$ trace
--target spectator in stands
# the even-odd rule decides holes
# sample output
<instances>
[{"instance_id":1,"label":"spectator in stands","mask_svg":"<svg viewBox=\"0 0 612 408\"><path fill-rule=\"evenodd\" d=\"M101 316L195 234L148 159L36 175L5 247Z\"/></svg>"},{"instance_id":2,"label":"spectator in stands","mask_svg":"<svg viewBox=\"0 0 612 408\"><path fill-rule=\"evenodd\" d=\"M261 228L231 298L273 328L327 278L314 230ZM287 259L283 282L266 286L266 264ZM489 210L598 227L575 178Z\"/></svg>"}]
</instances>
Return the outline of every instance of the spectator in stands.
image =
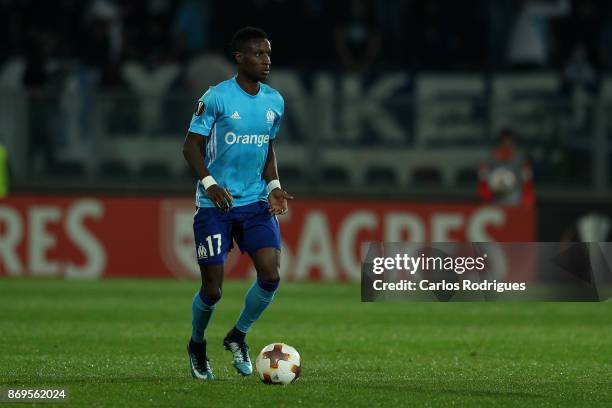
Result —
<instances>
[{"instance_id":1,"label":"spectator in stands","mask_svg":"<svg viewBox=\"0 0 612 408\"><path fill-rule=\"evenodd\" d=\"M479 170L478 191L480 197L484 202L520 206L534 206L534 189L531 166L516 146L516 137L513 131L506 129L502 129L499 136L499 144L494 150L490 158L481 165Z\"/></svg>"},{"instance_id":2,"label":"spectator in stands","mask_svg":"<svg viewBox=\"0 0 612 408\"><path fill-rule=\"evenodd\" d=\"M208 48L210 40L209 35L210 23L212 12L212 6L211 1L186 0L182 0L175 15L172 29L175 37L175 44L179 51L180 56L189 57L205 50Z\"/></svg>"},{"instance_id":3,"label":"spectator in stands","mask_svg":"<svg viewBox=\"0 0 612 408\"><path fill-rule=\"evenodd\" d=\"M605 14L601 4L598 0L580 0L574 1L572 13L557 23L556 36L558 44L558 50L559 60L565 63L574 57L577 49L584 55L580 58L586 58L586 61L589 65L596 66L602 63L598 54L598 41L605 26Z\"/></svg>"},{"instance_id":4,"label":"spectator in stands","mask_svg":"<svg viewBox=\"0 0 612 408\"><path fill-rule=\"evenodd\" d=\"M382 36L377 24L372 3L366 0L350 0L347 8L348 14L340 20L334 31L334 42L337 54L343 67L344 68L354 72L364 72L374 63L381 49L382 40Z\"/></svg>"},{"instance_id":5,"label":"spectator in stands","mask_svg":"<svg viewBox=\"0 0 612 408\"><path fill-rule=\"evenodd\" d=\"M122 51L122 32L123 26L120 19L121 15L119 9L114 2L107 0L94 0L85 11L82 22L81 31L78 36L77 43L77 55L79 59L78 84L80 103L79 122L80 134L86 142L90 142L93 127L91 111L95 111L96 101L95 95L101 85L114 85L118 83L120 77L118 71L119 61Z\"/></svg>"},{"instance_id":6,"label":"spectator in stands","mask_svg":"<svg viewBox=\"0 0 612 408\"><path fill-rule=\"evenodd\" d=\"M586 89L594 87L596 83L597 77L595 70L588 59L587 52L584 46L577 46L573 52L564 68L564 79L568 84Z\"/></svg>"},{"instance_id":7,"label":"spectator in stands","mask_svg":"<svg viewBox=\"0 0 612 408\"><path fill-rule=\"evenodd\" d=\"M609 72L612 71L612 14L608 19L602 31L599 36L597 45L598 47L598 58L601 63L601 66L604 70Z\"/></svg>"},{"instance_id":8,"label":"spectator in stands","mask_svg":"<svg viewBox=\"0 0 612 408\"><path fill-rule=\"evenodd\" d=\"M49 78L48 73L48 63L47 58L49 50L45 42L47 35L34 27L30 27L25 49L25 68L22 81L28 92L28 130L29 134L28 145L28 158L30 165L29 171L52 172L56 166L56 160L55 147L52 138L50 115L50 107L54 106L51 93L48 87ZM44 164L38 161L40 155Z\"/></svg>"},{"instance_id":9,"label":"spectator in stands","mask_svg":"<svg viewBox=\"0 0 612 408\"><path fill-rule=\"evenodd\" d=\"M81 64L81 86L91 87L95 90L99 84L106 85L113 85L117 83L119 77L117 66L121 59L123 46L123 28L121 11L115 3L109 0L95 0L86 13L79 39L78 51Z\"/></svg>"},{"instance_id":10,"label":"spectator in stands","mask_svg":"<svg viewBox=\"0 0 612 408\"><path fill-rule=\"evenodd\" d=\"M295 12L299 17L298 21L286 20L285 25L292 31L300 33L309 33L307 42L303 40L300 47L295 47L295 40L288 36L279 35L281 42L281 51L279 56L279 45L277 40L274 41L275 47L273 59L275 65L293 65L303 67L316 68L325 67L336 62L335 57L336 52L335 47L321 46L327 42L333 37L333 30L335 22L334 15L329 9L334 7L334 3L321 0L301 0L297 5ZM284 28L274 24L271 30L278 32ZM316 26L316 30L311 29Z\"/></svg>"},{"instance_id":11,"label":"spectator in stands","mask_svg":"<svg viewBox=\"0 0 612 408\"><path fill-rule=\"evenodd\" d=\"M140 58L130 59L121 65L122 78L130 89L138 96L140 131L147 134L163 132L166 117L175 115L173 111L175 104L164 105L165 98L168 93L176 84L182 69L174 49L171 37L167 36L169 28L162 13L152 13L144 19L143 31L138 48L141 52ZM164 112L164 107L172 112Z\"/></svg>"},{"instance_id":12,"label":"spectator in stands","mask_svg":"<svg viewBox=\"0 0 612 408\"><path fill-rule=\"evenodd\" d=\"M446 68L457 61L453 61L457 42L457 36L452 27L453 19L458 17L447 12L447 7L439 0L422 0L406 3L403 11L405 24L403 35L404 48L411 50L405 53L406 62L410 63L421 69L432 69L437 70Z\"/></svg>"},{"instance_id":13,"label":"spectator in stands","mask_svg":"<svg viewBox=\"0 0 612 408\"><path fill-rule=\"evenodd\" d=\"M549 20L556 17L564 16L570 12L570 4L569 0L558 0L553 3L533 0L520 0L518 3L518 12L511 29L507 54L507 61L510 66L517 68L537 68L544 67L549 63L550 45L550 39Z\"/></svg>"}]
</instances>

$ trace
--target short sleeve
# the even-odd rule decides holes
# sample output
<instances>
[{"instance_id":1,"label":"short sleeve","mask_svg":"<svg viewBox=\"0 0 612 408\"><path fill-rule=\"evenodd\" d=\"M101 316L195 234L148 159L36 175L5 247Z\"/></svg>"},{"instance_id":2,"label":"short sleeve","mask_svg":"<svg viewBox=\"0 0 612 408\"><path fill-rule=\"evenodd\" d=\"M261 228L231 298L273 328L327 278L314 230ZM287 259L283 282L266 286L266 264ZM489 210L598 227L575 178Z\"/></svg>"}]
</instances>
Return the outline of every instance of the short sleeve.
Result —
<instances>
[{"instance_id":1,"label":"short sleeve","mask_svg":"<svg viewBox=\"0 0 612 408\"><path fill-rule=\"evenodd\" d=\"M213 126L220 112L218 98L213 89L211 87L198 101L190 123L189 132L196 133L206 137L210 135Z\"/></svg>"},{"instance_id":2,"label":"short sleeve","mask_svg":"<svg viewBox=\"0 0 612 408\"><path fill-rule=\"evenodd\" d=\"M279 95L280 102L279 107L279 111L275 118L272 128L271 127L270 139L275 139L279 129L283 114L284 114L284 102L283 97Z\"/></svg>"}]
</instances>

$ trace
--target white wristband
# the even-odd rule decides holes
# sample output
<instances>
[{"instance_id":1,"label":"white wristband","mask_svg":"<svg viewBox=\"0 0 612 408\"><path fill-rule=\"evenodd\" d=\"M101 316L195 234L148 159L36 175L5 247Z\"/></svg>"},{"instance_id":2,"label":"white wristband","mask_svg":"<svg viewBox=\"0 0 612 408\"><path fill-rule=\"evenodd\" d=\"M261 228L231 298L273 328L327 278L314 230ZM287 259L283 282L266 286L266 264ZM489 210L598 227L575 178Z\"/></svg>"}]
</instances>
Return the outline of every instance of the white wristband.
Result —
<instances>
[{"instance_id":1,"label":"white wristband","mask_svg":"<svg viewBox=\"0 0 612 408\"><path fill-rule=\"evenodd\" d=\"M268 196L274 189L278 188L281 188L281 185L279 180L277 179L273 179L275 180L271 180L267 185Z\"/></svg>"},{"instance_id":2,"label":"white wristband","mask_svg":"<svg viewBox=\"0 0 612 408\"><path fill-rule=\"evenodd\" d=\"M201 182L205 189L206 190L213 185L216 185L217 183L214 178L210 175L205 177L201 180Z\"/></svg>"}]
</instances>

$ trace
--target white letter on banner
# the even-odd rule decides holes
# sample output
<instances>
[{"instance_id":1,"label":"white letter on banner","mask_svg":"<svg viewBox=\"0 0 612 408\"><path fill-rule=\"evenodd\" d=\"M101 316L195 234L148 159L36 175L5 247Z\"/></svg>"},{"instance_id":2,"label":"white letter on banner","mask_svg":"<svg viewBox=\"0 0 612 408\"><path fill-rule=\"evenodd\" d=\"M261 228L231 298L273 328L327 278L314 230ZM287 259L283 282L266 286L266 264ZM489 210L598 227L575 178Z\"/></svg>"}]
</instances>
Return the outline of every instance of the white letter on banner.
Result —
<instances>
[{"instance_id":1,"label":"white letter on banner","mask_svg":"<svg viewBox=\"0 0 612 408\"><path fill-rule=\"evenodd\" d=\"M0 235L0 263L4 264L7 274L12 275L18 275L24 272L18 254L17 248L23 237L23 225L21 221L20 214L13 208L6 206L0 206L0 224L4 226L3 234Z\"/></svg>"},{"instance_id":2,"label":"white letter on banner","mask_svg":"<svg viewBox=\"0 0 612 408\"><path fill-rule=\"evenodd\" d=\"M349 279L355 281L359 281L361 276L361 264L360 260L362 253L355 257L355 246L357 234L361 229L374 230L377 226L376 216L372 213L367 211L359 211L349 215L341 225L338 234L338 250L341 264ZM361 246L358 250L361 251Z\"/></svg>"},{"instance_id":3,"label":"white letter on banner","mask_svg":"<svg viewBox=\"0 0 612 408\"><path fill-rule=\"evenodd\" d=\"M342 126L340 133L343 141L354 141L361 137L363 130L369 127L373 129L380 138L387 142L401 142L406 132L384 106L385 102L391 99L396 92L407 84L409 80L407 74L401 73L393 73L383 76L370 86L366 93L363 89L363 77L359 75L347 74L342 77L342 100L345 109L341 112L341 122ZM366 121L368 126L363 126Z\"/></svg>"},{"instance_id":4,"label":"white letter on banner","mask_svg":"<svg viewBox=\"0 0 612 408\"><path fill-rule=\"evenodd\" d=\"M29 264L29 268L33 275L53 276L57 274L59 270L58 262L48 261L46 258L46 251L54 247L56 243L56 237L49 233L46 229L47 224L54 222L58 222L61 216L60 208L53 206L32 206L29 210L28 250Z\"/></svg>"},{"instance_id":5,"label":"white letter on banner","mask_svg":"<svg viewBox=\"0 0 612 408\"><path fill-rule=\"evenodd\" d=\"M78 246L85 256L87 262L82 266L77 266L69 263L66 267L65 276L68 278L96 278L101 277L106 267L107 259L105 249L92 233L88 231L84 224L84 220L89 217L100 219L104 213L103 205L98 201L94 200L81 200L76 202L69 208L66 223L66 230L69 237L74 244Z\"/></svg>"},{"instance_id":6,"label":"white letter on banner","mask_svg":"<svg viewBox=\"0 0 612 408\"><path fill-rule=\"evenodd\" d=\"M294 275L296 279L301 280L308 279L308 273L313 268L319 268L321 272L321 278L324 280L335 280L338 278L334 262L333 249L330 237L330 232L327 217L324 212L316 211L311 211L306 215L301 236L297 245L298 247Z\"/></svg>"}]
</instances>

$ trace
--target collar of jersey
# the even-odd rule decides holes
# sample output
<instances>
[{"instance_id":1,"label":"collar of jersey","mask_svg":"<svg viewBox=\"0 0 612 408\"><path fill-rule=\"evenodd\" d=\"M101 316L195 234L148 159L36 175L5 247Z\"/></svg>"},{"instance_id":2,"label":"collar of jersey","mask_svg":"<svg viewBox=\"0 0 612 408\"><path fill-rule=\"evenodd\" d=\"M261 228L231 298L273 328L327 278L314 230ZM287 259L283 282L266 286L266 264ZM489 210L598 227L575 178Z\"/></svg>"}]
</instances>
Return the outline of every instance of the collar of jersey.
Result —
<instances>
[{"instance_id":1,"label":"collar of jersey","mask_svg":"<svg viewBox=\"0 0 612 408\"><path fill-rule=\"evenodd\" d=\"M237 75L233 77L232 80L236 87L245 95L251 98L255 98L259 96L261 94L262 90L262 85L260 81L260 87L258 93L254 95L252 95L247 92L238 84L237 79Z\"/></svg>"}]
</instances>

